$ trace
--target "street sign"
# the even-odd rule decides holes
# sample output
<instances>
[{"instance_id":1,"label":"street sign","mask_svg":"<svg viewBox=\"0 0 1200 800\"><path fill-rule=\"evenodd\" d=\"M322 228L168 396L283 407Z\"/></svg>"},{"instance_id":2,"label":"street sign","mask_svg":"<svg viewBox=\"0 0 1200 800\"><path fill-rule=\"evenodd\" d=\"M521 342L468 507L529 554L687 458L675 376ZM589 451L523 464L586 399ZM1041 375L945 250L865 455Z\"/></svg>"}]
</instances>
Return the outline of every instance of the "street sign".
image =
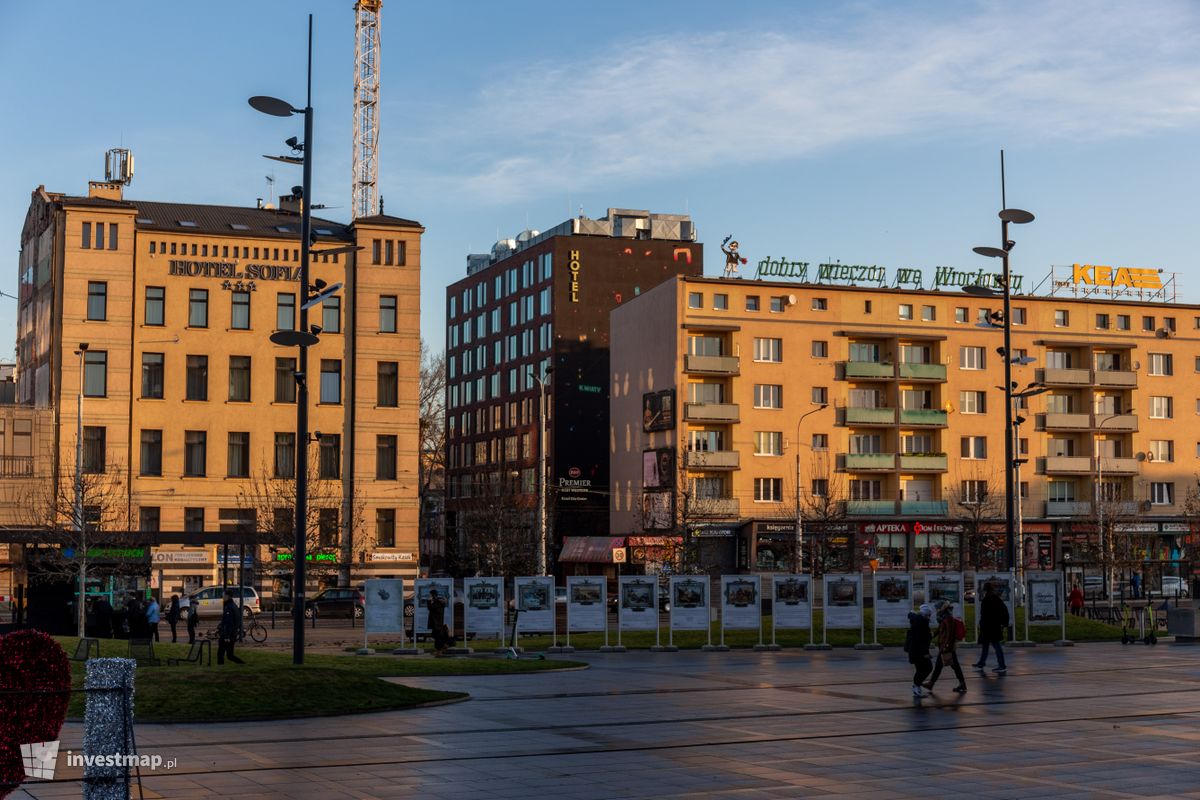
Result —
<instances>
[{"instance_id":1,"label":"street sign","mask_svg":"<svg viewBox=\"0 0 1200 800\"><path fill-rule=\"evenodd\" d=\"M626 556L627 552L625 548L614 548L612 551L612 559L613 563L626 563Z\"/></svg>"}]
</instances>

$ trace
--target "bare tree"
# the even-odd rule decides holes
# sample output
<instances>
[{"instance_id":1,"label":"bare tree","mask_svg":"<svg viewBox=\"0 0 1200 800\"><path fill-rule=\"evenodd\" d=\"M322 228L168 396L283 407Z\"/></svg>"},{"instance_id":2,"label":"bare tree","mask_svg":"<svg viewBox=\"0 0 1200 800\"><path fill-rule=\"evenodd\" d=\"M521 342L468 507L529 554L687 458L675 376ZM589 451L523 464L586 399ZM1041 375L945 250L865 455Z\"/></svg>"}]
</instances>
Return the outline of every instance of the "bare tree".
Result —
<instances>
[{"instance_id":1,"label":"bare tree","mask_svg":"<svg viewBox=\"0 0 1200 800\"><path fill-rule=\"evenodd\" d=\"M1004 545L1001 531L997 530L998 521L1004 518L1004 495L1002 485L994 470L983 463L959 470L957 482L947 491L950 515L964 523L963 549L967 563L978 571L985 562L992 561L998 568Z\"/></svg>"},{"instance_id":2,"label":"bare tree","mask_svg":"<svg viewBox=\"0 0 1200 800\"><path fill-rule=\"evenodd\" d=\"M1091 533L1087 540L1084 555L1087 562L1096 564L1101 568L1110 601L1116 596L1117 574L1140 566L1151 537L1138 533L1136 525L1138 520L1137 503L1128 497L1123 483L1104 481L1095 492L1087 520Z\"/></svg>"},{"instance_id":3,"label":"bare tree","mask_svg":"<svg viewBox=\"0 0 1200 800\"><path fill-rule=\"evenodd\" d=\"M434 353L422 341L419 395L419 477L420 535L424 542L431 543L436 540L445 548L444 536L440 529L442 519L445 475L446 421L445 416L446 352ZM444 560L446 554L443 548L442 555Z\"/></svg>"},{"instance_id":4,"label":"bare tree","mask_svg":"<svg viewBox=\"0 0 1200 800\"><path fill-rule=\"evenodd\" d=\"M470 497L460 498L458 519L464 551L457 553L457 569L465 574L500 575L533 575L537 565L537 544L532 524L533 504L519 484L519 474L488 473L483 481L474 483Z\"/></svg>"},{"instance_id":5,"label":"bare tree","mask_svg":"<svg viewBox=\"0 0 1200 800\"><path fill-rule=\"evenodd\" d=\"M818 575L841 568L850 568L848 563L839 566L829 529L846 519L848 493L845 473L836 470L835 455L830 451L813 449L811 453L808 474L808 485L799 487L799 505L804 527L804 547L812 561L811 568ZM801 557L798 571L802 571L803 553Z\"/></svg>"}]
</instances>

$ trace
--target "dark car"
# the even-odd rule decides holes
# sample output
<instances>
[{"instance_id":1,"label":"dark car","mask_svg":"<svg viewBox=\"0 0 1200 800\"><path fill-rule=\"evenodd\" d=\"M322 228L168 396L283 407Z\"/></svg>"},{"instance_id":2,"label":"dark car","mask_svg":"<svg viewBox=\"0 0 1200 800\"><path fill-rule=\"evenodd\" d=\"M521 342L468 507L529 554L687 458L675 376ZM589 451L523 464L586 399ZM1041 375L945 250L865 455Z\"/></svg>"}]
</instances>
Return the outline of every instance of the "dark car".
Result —
<instances>
[{"instance_id":1,"label":"dark car","mask_svg":"<svg viewBox=\"0 0 1200 800\"><path fill-rule=\"evenodd\" d=\"M305 602L305 617L311 619L314 615L321 618L338 617L347 617L362 618L364 611L365 600L361 591L353 588L326 588Z\"/></svg>"}]
</instances>

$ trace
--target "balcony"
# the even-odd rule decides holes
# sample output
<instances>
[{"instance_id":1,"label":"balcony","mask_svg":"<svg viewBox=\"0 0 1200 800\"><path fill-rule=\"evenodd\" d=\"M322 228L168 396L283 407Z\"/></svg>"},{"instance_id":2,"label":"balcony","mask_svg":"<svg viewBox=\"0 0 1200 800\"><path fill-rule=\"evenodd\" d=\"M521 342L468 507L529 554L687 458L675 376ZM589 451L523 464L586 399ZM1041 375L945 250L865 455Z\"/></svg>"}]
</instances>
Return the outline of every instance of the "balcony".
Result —
<instances>
[{"instance_id":1,"label":"balcony","mask_svg":"<svg viewBox=\"0 0 1200 800\"><path fill-rule=\"evenodd\" d=\"M900 409L900 421L901 425L924 426L947 426L947 411L938 409Z\"/></svg>"},{"instance_id":2,"label":"balcony","mask_svg":"<svg viewBox=\"0 0 1200 800\"><path fill-rule=\"evenodd\" d=\"M1037 371L1037 377L1045 386L1089 386L1092 381L1091 371L1087 369L1063 368L1045 368Z\"/></svg>"},{"instance_id":3,"label":"balcony","mask_svg":"<svg viewBox=\"0 0 1200 800\"><path fill-rule=\"evenodd\" d=\"M684 416L685 421L702 422L737 422L740 418L740 407L736 404L714 403L685 403Z\"/></svg>"},{"instance_id":4,"label":"balcony","mask_svg":"<svg viewBox=\"0 0 1200 800\"><path fill-rule=\"evenodd\" d=\"M926 381L945 382L947 377L947 369L945 365L939 364L907 363L900 363L899 368L899 378L914 381Z\"/></svg>"},{"instance_id":5,"label":"balcony","mask_svg":"<svg viewBox=\"0 0 1200 800\"><path fill-rule=\"evenodd\" d=\"M1091 503L1084 501L1055 501L1051 500L1046 502L1046 516L1086 516L1090 514L1091 510Z\"/></svg>"},{"instance_id":6,"label":"balcony","mask_svg":"<svg viewBox=\"0 0 1200 800\"><path fill-rule=\"evenodd\" d=\"M947 456L943 454L928 453L930 454L900 454L900 470L905 471L930 471L943 472L947 471Z\"/></svg>"},{"instance_id":7,"label":"balcony","mask_svg":"<svg viewBox=\"0 0 1200 800\"><path fill-rule=\"evenodd\" d=\"M866 408L848 407L844 409L846 425L895 425L896 411L892 408Z\"/></svg>"},{"instance_id":8,"label":"balcony","mask_svg":"<svg viewBox=\"0 0 1200 800\"><path fill-rule=\"evenodd\" d=\"M926 500L922 501L901 501L900 506L900 513L903 515L916 516L946 516L948 512L948 503L944 500Z\"/></svg>"},{"instance_id":9,"label":"balcony","mask_svg":"<svg viewBox=\"0 0 1200 800\"><path fill-rule=\"evenodd\" d=\"M739 453L735 451L704 451L694 450L686 452L686 466L691 469L712 470L739 469Z\"/></svg>"},{"instance_id":10,"label":"balcony","mask_svg":"<svg viewBox=\"0 0 1200 800\"><path fill-rule=\"evenodd\" d=\"M845 469L849 471L890 471L894 469L895 463L895 455L890 453L851 453L843 455Z\"/></svg>"},{"instance_id":11,"label":"balcony","mask_svg":"<svg viewBox=\"0 0 1200 800\"><path fill-rule=\"evenodd\" d=\"M1102 387L1133 388L1137 386L1137 376L1135 372L1129 371L1103 370L1095 370L1093 380L1096 385Z\"/></svg>"},{"instance_id":12,"label":"balcony","mask_svg":"<svg viewBox=\"0 0 1200 800\"><path fill-rule=\"evenodd\" d=\"M1090 474L1092 470L1092 458L1084 456L1047 456L1045 460L1045 474Z\"/></svg>"},{"instance_id":13,"label":"balcony","mask_svg":"<svg viewBox=\"0 0 1200 800\"><path fill-rule=\"evenodd\" d=\"M1098 474L1111 475L1130 475L1139 473L1139 464L1137 460L1133 458L1111 457L1100 457L1097 469Z\"/></svg>"},{"instance_id":14,"label":"balcony","mask_svg":"<svg viewBox=\"0 0 1200 800\"><path fill-rule=\"evenodd\" d=\"M894 377L896 371L892 363L852 361L846 361L844 365L844 378L849 379L881 379L888 380Z\"/></svg>"},{"instance_id":15,"label":"balcony","mask_svg":"<svg viewBox=\"0 0 1200 800\"><path fill-rule=\"evenodd\" d=\"M1094 427L1099 430L1108 431L1113 431L1136 432L1138 429L1138 419L1135 415L1123 414L1096 414L1094 417Z\"/></svg>"},{"instance_id":16,"label":"balcony","mask_svg":"<svg viewBox=\"0 0 1200 800\"><path fill-rule=\"evenodd\" d=\"M701 497L690 500L688 514L700 518L738 518L740 510L739 501L734 498L710 498Z\"/></svg>"},{"instance_id":17,"label":"balcony","mask_svg":"<svg viewBox=\"0 0 1200 800\"><path fill-rule=\"evenodd\" d=\"M1089 430L1092 425L1090 414L1064 413L1045 413L1044 418L1044 430Z\"/></svg>"},{"instance_id":18,"label":"balcony","mask_svg":"<svg viewBox=\"0 0 1200 800\"><path fill-rule=\"evenodd\" d=\"M33 477L33 456L5 456L0 456L0 477L4 478L21 477Z\"/></svg>"},{"instance_id":19,"label":"balcony","mask_svg":"<svg viewBox=\"0 0 1200 800\"><path fill-rule=\"evenodd\" d=\"M893 516L895 512L895 502L891 500L848 500L846 504L846 514L856 516L870 515L885 516Z\"/></svg>"},{"instance_id":20,"label":"balcony","mask_svg":"<svg viewBox=\"0 0 1200 800\"><path fill-rule=\"evenodd\" d=\"M690 373L697 373L717 375L737 375L740 371L740 359L736 356L725 356L693 355L689 354L684 356L684 371Z\"/></svg>"}]
</instances>

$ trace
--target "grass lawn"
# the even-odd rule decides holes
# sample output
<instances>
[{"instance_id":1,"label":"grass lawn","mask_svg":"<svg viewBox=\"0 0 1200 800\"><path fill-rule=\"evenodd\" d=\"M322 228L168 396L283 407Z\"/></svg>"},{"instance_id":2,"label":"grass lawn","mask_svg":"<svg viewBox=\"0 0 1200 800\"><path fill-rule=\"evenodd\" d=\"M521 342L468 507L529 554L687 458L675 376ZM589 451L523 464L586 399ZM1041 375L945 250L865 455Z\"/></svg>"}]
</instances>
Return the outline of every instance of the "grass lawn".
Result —
<instances>
[{"instance_id":1,"label":"grass lawn","mask_svg":"<svg viewBox=\"0 0 1200 800\"><path fill-rule=\"evenodd\" d=\"M1121 628L1080 617L1068 616L1067 638L1079 642L1120 640ZM730 647L747 648L759 643L758 632L754 630L726 630L724 643ZM623 632L620 643L630 649L646 649L655 644L654 631ZM775 641L786 648L797 648L809 643L809 632L805 630L778 630ZM673 644L681 649L696 649L709 642L703 632L675 632ZM572 634L569 642L579 650L596 650L605 643L603 633ZM835 647L851 647L860 641L859 630L828 630L828 643ZM1052 643L1061 637L1061 626L1029 626L1031 640L1038 643ZM552 645L552 637L545 635L521 635L519 643L523 649L533 651L544 650ZM878 633L878 641L887 646L903 646L905 629L881 629ZM497 639L474 639L465 644L479 651L490 651L499 645ZM974 640L974 606L964 609L968 643ZM864 614L865 640L871 642L873 610L867 609ZM815 641L821 642L822 611L816 611L814 615ZM771 639L771 617L766 615L763 619L763 641L769 643ZM382 650L399 646L399 642L372 642L372 647ZM1024 638L1025 626L1019 610L1017 617L1017 638ZM717 644L720 640L719 622L712 625L712 643ZM615 619L609 634L609 644L616 645ZM668 644L668 631L664 625L661 634L661 644ZM566 645L566 637L559 633L558 645ZM428 642L417 645L428 650ZM357 647L347 647L347 651L354 651Z\"/></svg>"},{"instance_id":2,"label":"grass lawn","mask_svg":"<svg viewBox=\"0 0 1200 800\"><path fill-rule=\"evenodd\" d=\"M238 648L238 654L247 664L165 666L167 657L184 657L189 647L185 644L155 643L155 654L165 665L138 667L135 682L135 715L138 722L220 722L336 715L408 708L425 703L465 698L463 693L426 690L378 680L383 677L484 674L505 674L581 666L578 662L529 660L369 658L306 654L304 667L291 664L291 654L257 650L251 647ZM126 640L101 640L101 656L125 657L129 651ZM82 719L84 710L84 694L74 694L67 716ZM84 664L72 662L72 684L75 689L83 686ZM79 641L73 637L55 637L70 655Z\"/></svg>"}]
</instances>

